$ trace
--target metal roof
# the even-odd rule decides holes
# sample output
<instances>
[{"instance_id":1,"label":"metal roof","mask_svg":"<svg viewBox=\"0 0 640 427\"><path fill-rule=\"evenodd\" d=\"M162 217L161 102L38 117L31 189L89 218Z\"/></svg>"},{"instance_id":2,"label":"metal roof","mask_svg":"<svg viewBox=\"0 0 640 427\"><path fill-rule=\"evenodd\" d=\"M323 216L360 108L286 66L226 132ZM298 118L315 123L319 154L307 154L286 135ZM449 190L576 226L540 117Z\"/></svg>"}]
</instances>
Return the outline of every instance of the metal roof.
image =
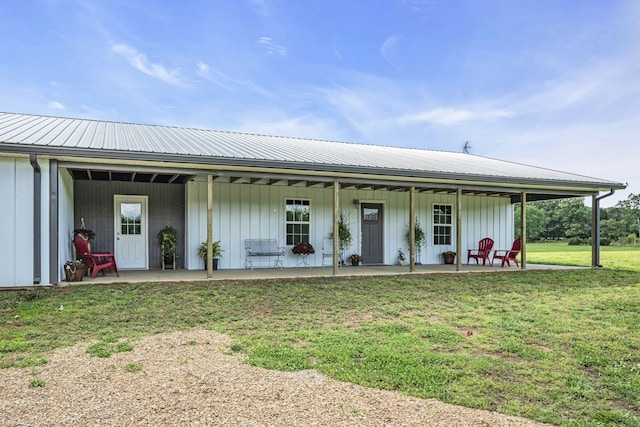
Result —
<instances>
[{"instance_id":1,"label":"metal roof","mask_svg":"<svg viewBox=\"0 0 640 427\"><path fill-rule=\"evenodd\" d=\"M602 188L625 189L625 184L580 175L462 153L339 142L311 139L139 124L9 113L0 113L0 152L32 152L41 154L122 159L265 167L293 170L309 170L440 179L455 179L483 182L508 182L557 186L570 185L591 189Z\"/></svg>"}]
</instances>

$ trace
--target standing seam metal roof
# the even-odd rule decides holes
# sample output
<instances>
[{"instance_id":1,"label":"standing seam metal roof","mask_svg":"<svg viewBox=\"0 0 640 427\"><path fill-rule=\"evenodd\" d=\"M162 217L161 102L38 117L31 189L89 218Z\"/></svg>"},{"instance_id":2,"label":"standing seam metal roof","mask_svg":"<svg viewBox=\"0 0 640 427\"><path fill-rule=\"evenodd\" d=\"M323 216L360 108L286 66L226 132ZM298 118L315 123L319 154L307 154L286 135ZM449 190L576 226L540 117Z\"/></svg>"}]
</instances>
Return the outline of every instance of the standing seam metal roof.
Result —
<instances>
[{"instance_id":1,"label":"standing seam metal roof","mask_svg":"<svg viewBox=\"0 0 640 427\"><path fill-rule=\"evenodd\" d=\"M200 158L238 159L277 162L286 168L288 163L360 168L370 169L370 173L375 174L377 170L397 170L399 175L421 172L448 175L485 176L489 182L492 178L555 181L624 188L624 184L569 173L461 153L319 140L177 127L125 123L8 113L0 113L0 144L11 144L52 148L69 148L104 151L147 153L190 156Z\"/></svg>"}]
</instances>

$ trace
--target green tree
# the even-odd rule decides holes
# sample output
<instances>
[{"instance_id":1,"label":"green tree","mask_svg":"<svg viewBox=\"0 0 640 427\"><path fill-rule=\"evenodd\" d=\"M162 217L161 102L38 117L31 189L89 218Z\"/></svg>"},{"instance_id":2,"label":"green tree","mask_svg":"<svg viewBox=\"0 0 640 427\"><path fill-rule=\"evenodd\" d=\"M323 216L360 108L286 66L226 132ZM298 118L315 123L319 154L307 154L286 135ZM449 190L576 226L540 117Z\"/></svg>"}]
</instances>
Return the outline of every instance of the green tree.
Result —
<instances>
[{"instance_id":1,"label":"green tree","mask_svg":"<svg viewBox=\"0 0 640 427\"><path fill-rule=\"evenodd\" d=\"M528 203L526 213L527 239L535 241L543 239L545 237L545 233L548 223L548 219L545 211L539 207L536 203ZM515 236L520 238L521 222L521 204L517 203L515 207Z\"/></svg>"}]
</instances>

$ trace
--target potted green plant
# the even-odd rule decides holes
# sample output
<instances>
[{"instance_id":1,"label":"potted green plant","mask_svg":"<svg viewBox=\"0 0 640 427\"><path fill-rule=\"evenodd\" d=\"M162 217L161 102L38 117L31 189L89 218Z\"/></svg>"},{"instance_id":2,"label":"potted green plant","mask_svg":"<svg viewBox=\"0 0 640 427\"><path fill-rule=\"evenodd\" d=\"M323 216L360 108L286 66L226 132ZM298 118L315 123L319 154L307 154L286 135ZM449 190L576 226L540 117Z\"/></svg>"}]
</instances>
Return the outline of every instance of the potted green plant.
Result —
<instances>
[{"instance_id":1,"label":"potted green plant","mask_svg":"<svg viewBox=\"0 0 640 427\"><path fill-rule=\"evenodd\" d=\"M345 219L344 215L340 213L338 224L338 234L340 258L340 264L343 264L343 255L345 250L351 246L352 239L352 235L349 228L347 219ZM329 234L329 238L333 239L333 233Z\"/></svg>"},{"instance_id":2,"label":"potted green plant","mask_svg":"<svg viewBox=\"0 0 640 427\"><path fill-rule=\"evenodd\" d=\"M421 256L421 249L426 243L426 234L422 228L418 219L416 218L415 222L414 235L414 240L416 252L415 257L415 264L421 264L420 260ZM405 234L405 238L408 244L410 244L410 233L408 228Z\"/></svg>"},{"instance_id":3,"label":"potted green plant","mask_svg":"<svg viewBox=\"0 0 640 427\"><path fill-rule=\"evenodd\" d=\"M397 254L398 264L403 266L407 265L406 258L404 252L402 248L399 248Z\"/></svg>"},{"instance_id":4,"label":"potted green plant","mask_svg":"<svg viewBox=\"0 0 640 427\"><path fill-rule=\"evenodd\" d=\"M75 281L82 281L84 275L86 271L86 267L84 263L81 259L71 261L66 261L64 268L66 280L70 282Z\"/></svg>"},{"instance_id":5,"label":"potted green plant","mask_svg":"<svg viewBox=\"0 0 640 427\"><path fill-rule=\"evenodd\" d=\"M348 261L354 266L358 266L360 262L364 261L363 260L363 258L361 255L357 254L353 254L348 257Z\"/></svg>"},{"instance_id":6,"label":"potted green plant","mask_svg":"<svg viewBox=\"0 0 640 427\"><path fill-rule=\"evenodd\" d=\"M456 252L454 251L446 251L442 253L444 264L453 264L455 260Z\"/></svg>"},{"instance_id":7,"label":"potted green plant","mask_svg":"<svg viewBox=\"0 0 640 427\"><path fill-rule=\"evenodd\" d=\"M219 259L222 255L223 251L220 246L220 241L213 241L212 244L213 268L214 270L218 270L218 263ZM205 269L206 269L207 255L207 241L202 242L198 248L198 255L204 262Z\"/></svg>"},{"instance_id":8,"label":"potted green plant","mask_svg":"<svg viewBox=\"0 0 640 427\"><path fill-rule=\"evenodd\" d=\"M160 247L161 251L161 255L162 269L165 269L165 265L171 264L175 270L175 261L177 254L177 230L170 226L164 226L158 234L158 240Z\"/></svg>"}]
</instances>

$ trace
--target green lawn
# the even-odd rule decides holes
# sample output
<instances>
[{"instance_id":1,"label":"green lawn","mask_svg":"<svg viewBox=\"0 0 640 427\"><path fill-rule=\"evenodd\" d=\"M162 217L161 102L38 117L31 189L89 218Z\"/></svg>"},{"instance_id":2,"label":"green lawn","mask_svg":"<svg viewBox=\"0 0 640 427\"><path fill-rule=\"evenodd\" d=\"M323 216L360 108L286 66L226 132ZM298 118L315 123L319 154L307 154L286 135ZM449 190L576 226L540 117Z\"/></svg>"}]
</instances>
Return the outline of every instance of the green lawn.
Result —
<instances>
[{"instance_id":1,"label":"green lawn","mask_svg":"<svg viewBox=\"0 0 640 427\"><path fill-rule=\"evenodd\" d=\"M207 327L230 335L236 342L229 350L244 352L250 364L281 370L315 369L336 379L476 408L482 408L561 425L640 425L640 271L588 270L570 271L535 271L475 274L380 277L354 280L338 279L313 279L293 281L197 282L186 284L83 285L61 289L0 293L0 366L30 366L37 381L37 368L51 350L87 340L87 351L99 358L135 347L135 338L167 331ZM531 257L536 256L535 245L530 245Z\"/></svg>"},{"instance_id":2,"label":"green lawn","mask_svg":"<svg viewBox=\"0 0 640 427\"><path fill-rule=\"evenodd\" d=\"M543 243L527 243L527 262L545 264L567 265L578 266L591 266L591 246L582 245L576 246L570 246L565 242L547 242ZM605 268L623 269L636 271L640 271L640 246L601 246L600 263Z\"/></svg>"}]
</instances>

